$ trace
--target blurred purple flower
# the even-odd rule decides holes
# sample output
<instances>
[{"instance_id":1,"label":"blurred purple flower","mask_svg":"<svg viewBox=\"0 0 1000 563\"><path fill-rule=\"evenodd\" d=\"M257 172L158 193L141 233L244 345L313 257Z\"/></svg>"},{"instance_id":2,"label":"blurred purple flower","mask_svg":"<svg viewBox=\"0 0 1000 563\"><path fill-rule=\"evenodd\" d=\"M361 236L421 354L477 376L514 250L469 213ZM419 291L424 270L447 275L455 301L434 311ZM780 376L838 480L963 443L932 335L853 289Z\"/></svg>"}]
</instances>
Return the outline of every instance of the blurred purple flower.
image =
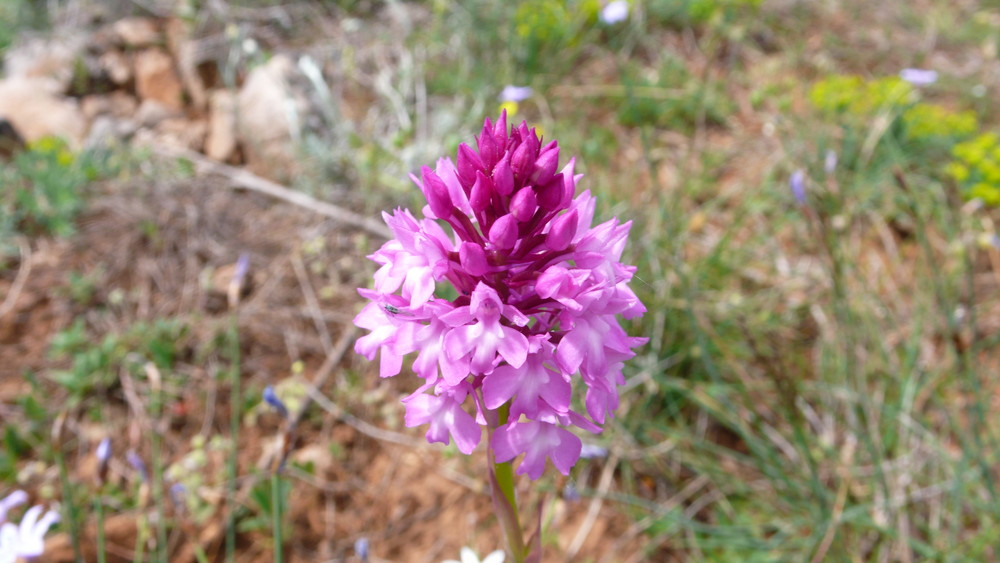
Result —
<instances>
[{"instance_id":1,"label":"blurred purple flower","mask_svg":"<svg viewBox=\"0 0 1000 563\"><path fill-rule=\"evenodd\" d=\"M276 410L283 418L288 419L289 417L289 412L286 406L277 395L272 386L269 385L265 387L262 396L264 401Z\"/></svg>"},{"instance_id":2,"label":"blurred purple flower","mask_svg":"<svg viewBox=\"0 0 1000 563\"><path fill-rule=\"evenodd\" d=\"M412 370L425 381L404 401L406 426L428 425L427 440L449 444L453 439L460 452L471 453L481 441L483 425L494 429L491 445L500 463L524 454L517 472L539 478L548 460L565 475L580 457L581 443L569 426L596 433L618 405L617 387L624 383L622 365L646 339L627 336L617 318L640 317L646 310L629 286L636 268L619 262L631 225L614 219L593 227L595 200L587 191L575 196L577 180L572 160L560 169L558 143L545 143L524 123L508 129L504 112L495 124L487 119L474 148L462 143L455 162L444 158L412 177L427 199L421 220L403 208L383 215L394 236L369 258L381 265L374 277L374 289L358 290L369 302L353 321L369 332L356 342L355 351L373 361L380 354L380 375L387 378L401 372L404 357L416 352ZM448 299L435 292L443 283L452 286L455 297ZM509 404L509 422L499 423L497 410ZM572 410L574 392L585 406L585 414Z\"/></svg>"},{"instance_id":3,"label":"blurred purple flower","mask_svg":"<svg viewBox=\"0 0 1000 563\"><path fill-rule=\"evenodd\" d=\"M580 500L580 493L573 480L568 480L563 489L562 494L562 498L568 502L575 502Z\"/></svg>"},{"instance_id":4,"label":"blurred purple flower","mask_svg":"<svg viewBox=\"0 0 1000 563\"><path fill-rule=\"evenodd\" d=\"M615 0L608 3L601 9L599 17L604 24L611 25L624 21L628 18L629 10L629 3L625 0Z\"/></svg>"},{"instance_id":5,"label":"blurred purple flower","mask_svg":"<svg viewBox=\"0 0 1000 563\"><path fill-rule=\"evenodd\" d=\"M369 559L369 540L365 537L361 537L356 540L354 544L354 548L355 552L362 563L366 563Z\"/></svg>"},{"instance_id":6,"label":"blurred purple flower","mask_svg":"<svg viewBox=\"0 0 1000 563\"><path fill-rule=\"evenodd\" d=\"M930 85L936 82L938 78L938 72L931 70L912 68L906 68L900 71L899 77L903 80L915 86L925 86Z\"/></svg>"},{"instance_id":7,"label":"blurred purple flower","mask_svg":"<svg viewBox=\"0 0 1000 563\"><path fill-rule=\"evenodd\" d=\"M149 480L147 469L145 464L141 457L133 450L126 451L126 461L139 473L140 477L144 482Z\"/></svg>"},{"instance_id":8,"label":"blurred purple flower","mask_svg":"<svg viewBox=\"0 0 1000 563\"><path fill-rule=\"evenodd\" d=\"M22 491L15 491L0 501L0 563L12 563L23 558L34 558L42 555L44 548L43 537L50 527L60 519L58 513L50 510L43 513L45 509L41 506L34 506L25 513L19 524L7 521L6 517L8 510L27 501L27 494Z\"/></svg>"},{"instance_id":9,"label":"blurred purple flower","mask_svg":"<svg viewBox=\"0 0 1000 563\"><path fill-rule=\"evenodd\" d=\"M585 459L594 459L603 458L608 455L608 450L602 447L590 444L583 444L581 452L581 457Z\"/></svg>"},{"instance_id":10,"label":"blurred purple flower","mask_svg":"<svg viewBox=\"0 0 1000 563\"><path fill-rule=\"evenodd\" d=\"M100 464L106 464L110 458L111 452L111 442L109 437L104 437L99 443L95 451L95 456Z\"/></svg>"},{"instance_id":11,"label":"blurred purple flower","mask_svg":"<svg viewBox=\"0 0 1000 563\"><path fill-rule=\"evenodd\" d=\"M533 89L528 86L521 86L507 85L502 90L498 97L501 102L520 102L530 98L533 94Z\"/></svg>"},{"instance_id":12,"label":"blurred purple flower","mask_svg":"<svg viewBox=\"0 0 1000 563\"><path fill-rule=\"evenodd\" d=\"M805 172L801 169L795 171L791 176L789 181L790 189L797 202L801 205L806 205L807 201L805 183Z\"/></svg>"}]
</instances>

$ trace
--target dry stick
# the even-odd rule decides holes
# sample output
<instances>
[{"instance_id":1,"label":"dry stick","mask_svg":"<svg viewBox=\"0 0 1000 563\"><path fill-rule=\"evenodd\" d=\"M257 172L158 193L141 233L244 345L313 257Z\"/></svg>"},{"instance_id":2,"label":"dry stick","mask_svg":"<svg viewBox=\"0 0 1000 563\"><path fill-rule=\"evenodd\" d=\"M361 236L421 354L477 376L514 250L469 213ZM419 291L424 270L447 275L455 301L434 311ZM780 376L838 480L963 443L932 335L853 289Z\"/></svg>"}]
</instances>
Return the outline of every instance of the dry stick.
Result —
<instances>
[{"instance_id":1,"label":"dry stick","mask_svg":"<svg viewBox=\"0 0 1000 563\"><path fill-rule=\"evenodd\" d=\"M295 191L259 176L247 170L227 165L207 157L194 151L156 144L150 147L155 153L174 158L183 158L192 162L198 170L208 173L214 173L224 176L240 187L268 195L275 198L313 211L331 218L344 224L359 228L377 236L388 239L392 237L391 233L385 225L375 220L362 216L330 203L319 200L301 192Z\"/></svg>"},{"instance_id":2,"label":"dry stick","mask_svg":"<svg viewBox=\"0 0 1000 563\"><path fill-rule=\"evenodd\" d=\"M18 237L18 243L21 255L21 264L17 275L11 287L9 292L0 307L0 317L2 317L12 309L27 280L28 275L31 269L31 262L32 256L30 247L23 237Z\"/></svg>"},{"instance_id":3,"label":"dry stick","mask_svg":"<svg viewBox=\"0 0 1000 563\"><path fill-rule=\"evenodd\" d=\"M584 521L567 550L567 559L573 559L579 551L596 521L598 513L603 505L605 495L610 487L614 472L620 459L616 453L612 453L603 469L598 486L599 493L592 498Z\"/></svg>"},{"instance_id":4,"label":"dry stick","mask_svg":"<svg viewBox=\"0 0 1000 563\"><path fill-rule=\"evenodd\" d=\"M323 346L325 352L328 356L328 360L331 356L333 351L333 346L329 331L322 317L319 302L314 289L309 280L303 260L299 252L295 251L292 255L292 264L309 311Z\"/></svg>"}]
</instances>

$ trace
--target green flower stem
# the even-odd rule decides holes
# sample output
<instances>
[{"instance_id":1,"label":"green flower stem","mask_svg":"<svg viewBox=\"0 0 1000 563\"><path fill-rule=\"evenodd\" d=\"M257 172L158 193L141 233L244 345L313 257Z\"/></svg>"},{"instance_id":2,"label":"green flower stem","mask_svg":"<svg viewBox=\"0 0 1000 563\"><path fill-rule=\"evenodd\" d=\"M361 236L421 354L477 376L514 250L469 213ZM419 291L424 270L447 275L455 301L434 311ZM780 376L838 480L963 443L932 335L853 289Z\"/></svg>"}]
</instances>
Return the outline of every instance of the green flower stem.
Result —
<instances>
[{"instance_id":1,"label":"green flower stem","mask_svg":"<svg viewBox=\"0 0 1000 563\"><path fill-rule=\"evenodd\" d=\"M523 563L526 556L526 548L519 518L515 493L513 468L511 461L500 463L495 462L491 451L490 459L493 464L493 473L495 481L493 492L495 505L503 507L498 516L503 526L514 563ZM509 414L509 402L500 407L498 414L499 425L506 424ZM503 498L497 498L498 489Z\"/></svg>"},{"instance_id":2,"label":"green flower stem","mask_svg":"<svg viewBox=\"0 0 1000 563\"><path fill-rule=\"evenodd\" d=\"M282 563L283 559L283 501L281 493L281 484L279 472L277 468L272 475L271 481L272 497L272 521L274 545L274 559L275 563Z\"/></svg>"},{"instance_id":3,"label":"green flower stem","mask_svg":"<svg viewBox=\"0 0 1000 563\"><path fill-rule=\"evenodd\" d=\"M97 555L98 563L106 563L106 557L105 534L104 525L103 494L99 493L94 500L97 523L96 537L97 547Z\"/></svg>"},{"instance_id":4,"label":"green flower stem","mask_svg":"<svg viewBox=\"0 0 1000 563\"><path fill-rule=\"evenodd\" d=\"M236 546L237 483L238 475L238 450L242 402L240 352L239 334L236 313L232 312L229 320L230 324L228 333L229 359L231 363L228 374L230 378L230 429L231 451L227 465L226 499L228 507L225 538L225 563L234 563Z\"/></svg>"}]
</instances>

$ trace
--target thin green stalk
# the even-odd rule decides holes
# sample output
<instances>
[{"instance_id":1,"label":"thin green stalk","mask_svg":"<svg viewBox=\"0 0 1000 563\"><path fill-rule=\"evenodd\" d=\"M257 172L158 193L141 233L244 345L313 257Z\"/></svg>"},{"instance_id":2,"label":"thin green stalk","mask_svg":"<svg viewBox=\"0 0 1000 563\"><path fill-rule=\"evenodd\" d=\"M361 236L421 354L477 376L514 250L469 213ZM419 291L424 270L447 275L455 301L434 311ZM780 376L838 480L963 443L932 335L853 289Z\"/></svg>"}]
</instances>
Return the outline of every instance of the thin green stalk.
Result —
<instances>
[{"instance_id":1,"label":"thin green stalk","mask_svg":"<svg viewBox=\"0 0 1000 563\"><path fill-rule=\"evenodd\" d=\"M144 561L145 555L145 551L144 547L146 542L148 523L146 516L144 515L140 517L138 524L133 560L137 562Z\"/></svg>"},{"instance_id":2,"label":"thin green stalk","mask_svg":"<svg viewBox=\"0 0 1000 563\"><path fill-rule=\"evenodd\" d=\"M63 512L63 517L69 526L69 533L75 560L79 563L83 563L82 553L80 543L80 536L78 524L78 513L76 505L73 499L73 490L70 484L68 471L63 453L60 444L57 439L54 448L56 463L59 468L60 485L62 490Z\"/></svg>"},{"instance_id":3,"label":"thin green stalk","mask_svg":"<svg viewBox=\"0 0 1000 563\"><path fill-rule=\"evenodd\" d=\"M274 542L274 559L275 563L282 563L283 559L283 501L281 493L281 483L279 470L275 470L271 477L272 500L272 522Z\"/></svg>"},{"instance_id":4,"label":"thin green stalk","mask_svg":"<svg viewBox=\"0 0 1000 563\"><path fill-rule=\"evenodd\" d=\"M104 524L104 515L103 496L99 493L94 500L97 524L96 536L97 550L97 559L98 563L106 563L106 557L105 535Z\"/></svg>"},{"instance_id":5,"label":"thin green stalk","mask_svg":"<svg viewBox=\"0 0 1000 563\"><path fill-rule=\"evenodd\" d=\"M151 458L152 466L151 483L153 497L157 512L156 533L156 553L155 560L164 563L168 562L165 498L163 487L164 475L162 457L162 439L158 427L152 432L151 441ZM162 408L162 391L158 383L154 383L153 393L152 416L155 425L159 426Z\"/></svg>"},{"instance_id":6,"label":"thin green stalk","mask_svg":"<svg viewBox=\"0 0 1000 563\"><path fill-rule=\"evenodd\" d=\"M237 461L240 424L240 413L242 405L240 367L240 350L236 315L233 311L230 318L230 328L228 338L230 349L230 425L231 452L227 465L227 504L229 508L226 525L225 558L226 563L234 563L235 559L236 531L236 500L238 469Z\"/></svg>"},{"instance_id":7,"label":"thin green stalk","mask_svg":"<svg viewBox=\"0 0 1000 563\"><path fill-rule=\"evenodd\" d=\"M498 508L498 517L504 529L508 544L514 563L523 563L527 555L523 534L518 512L515 492L513 467L511 461L500 463L495 462L491 454L492 468L495 486L492 491L494 498L494 503ZM498 408L498 425L502 425L507 422L509 414L509 402ZM496 498L498 489L502 498Z\"/></svg>"}]
</instances>

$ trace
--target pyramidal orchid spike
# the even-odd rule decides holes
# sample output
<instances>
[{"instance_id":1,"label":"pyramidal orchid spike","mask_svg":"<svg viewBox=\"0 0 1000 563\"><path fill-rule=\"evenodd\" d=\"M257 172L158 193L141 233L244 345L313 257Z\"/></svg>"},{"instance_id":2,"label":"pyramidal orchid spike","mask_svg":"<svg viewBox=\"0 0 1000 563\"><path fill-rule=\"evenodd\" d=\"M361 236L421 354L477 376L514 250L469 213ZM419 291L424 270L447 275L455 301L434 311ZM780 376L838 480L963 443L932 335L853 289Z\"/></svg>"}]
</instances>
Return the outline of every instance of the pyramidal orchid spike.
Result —
<instances>
[{"instance_id":1,"label":"pyramidal orchid spike","mask_svg":"<svg viewBox=\"0 0 1000 563\"><path fill-rule=\"evenodd\" d=\"M353 321L367 333L356 341L355 351L380 363L380 376L391 377L403 371L405 357L413 355L412 370L419 376L415 391L404 400L406 426L425 426L428 442L455 443L459 451L471 454L485 434L498 462L520 458L517 472L538 479L549 464L566 475L582 454L578 432L599 432L618 404L618 386L624 383L622 366L646 340L626 335L618 319L638 317L646 310L628 285L636 268L620 262L630 224L614 218L594 226L595 200L587 191L575 196L579 175L575 174L573 159L559 169L560 148L556 141L543 142L525 121L508 130L506 113L494 123L487 118L474 144L460 143L455 162L440 158L434 169L423 167L416 181L427 200L426 217L419 219L405 209L383 215L394 237L369 257L379 265L372 289L358 290L369 302ZM497 409L510 408L510 423L501 424Z\"/></svg>"}]
</instances>

